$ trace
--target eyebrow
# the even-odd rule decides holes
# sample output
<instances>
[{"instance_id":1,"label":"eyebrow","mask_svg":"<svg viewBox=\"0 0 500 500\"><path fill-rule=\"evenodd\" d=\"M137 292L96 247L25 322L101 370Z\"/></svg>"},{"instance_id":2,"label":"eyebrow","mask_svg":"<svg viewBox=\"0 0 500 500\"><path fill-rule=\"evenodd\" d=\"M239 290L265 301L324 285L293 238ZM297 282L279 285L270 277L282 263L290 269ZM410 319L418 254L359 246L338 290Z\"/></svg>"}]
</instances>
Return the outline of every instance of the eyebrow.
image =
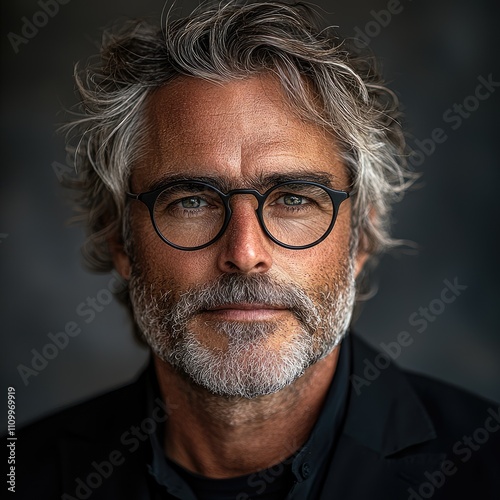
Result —
<instances>
[{"instance_id":1,"label":"eyebrow","mask_svg":"<svg viewBox=\"0 0 500 500\"><path fill-rule=\"evenodd\" d=\"M168 173L152 181L146 185L146 192L154 191L163 187L170 183L181 181L194 181L208 183L223 192L227 192L233 189L244 188L252 188L257 190L263 192L272 186L289 181L308 181L315 182L331 188L340 181L338 177L333 174L323 171L312 172L304 169L296 169L290 172L270 173L262 173L248 179L248 183L235 186L234 179L218 176L205 176L189 175L177 173Z\"/></svg>"}]
</instances>

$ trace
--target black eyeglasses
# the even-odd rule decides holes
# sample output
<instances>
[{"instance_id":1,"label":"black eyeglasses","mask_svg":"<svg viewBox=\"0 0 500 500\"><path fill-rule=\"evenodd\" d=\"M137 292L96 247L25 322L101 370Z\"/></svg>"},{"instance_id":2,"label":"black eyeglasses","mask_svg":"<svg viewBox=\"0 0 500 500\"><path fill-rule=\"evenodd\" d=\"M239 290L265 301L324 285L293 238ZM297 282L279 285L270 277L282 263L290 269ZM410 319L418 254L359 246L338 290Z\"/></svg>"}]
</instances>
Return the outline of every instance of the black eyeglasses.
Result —
<instances>
[{"instance_id":1,"label":"black eyeglasses","mask_svg":"<svg viewBox=\"0 0 500 500\"><path fill-rule=\"evenodd\" d=\"M216 242L224 233L230 221L232 214L230 199L234 194L249 194L255 196L258 202L256 214L261 227L267 236L278 245L290 249L305 249L317 245L329 235L333 228L340 204L349 197L349 192L334 190L313 181L291 180L275 185L262 194L254 189L237 189L224 193L212 185L200 181L183 180L170 183L152 191L138 194L127 193L128 197L141 201L148 207L153 225L160 238L172 247L182 250L190 251L202 249Z\"/></svg>"}]
</instances>

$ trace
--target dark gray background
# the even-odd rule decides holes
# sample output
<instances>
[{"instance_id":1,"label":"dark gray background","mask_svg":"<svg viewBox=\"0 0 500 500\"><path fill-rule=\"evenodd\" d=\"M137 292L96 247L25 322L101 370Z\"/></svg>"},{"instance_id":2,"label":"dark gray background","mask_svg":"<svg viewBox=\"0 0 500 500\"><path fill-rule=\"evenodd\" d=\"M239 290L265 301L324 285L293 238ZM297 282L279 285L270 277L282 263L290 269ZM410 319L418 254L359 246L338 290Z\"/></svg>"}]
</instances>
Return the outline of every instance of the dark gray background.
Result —
<instances>
[{"instance_id":1,"label":"dark gray background","mask_svg":"<svg viewBox=\"0 0 500 500\"><path fill-rule=\"evenodd\" d=\"M449 137L416 169L423 173L422 188L412 192L396 207L394 235L420 243L419 255L385 256L377 273L378 295L367 303L356 328L374 345L394 340L399 332L408 331L415 339L397 360L401 365L448 381L489 398L500 400L500 342L496 316L499 299L497 279L498 231L498 125L500 89L496 91L454 131L443 119L445 111L474 93L480 75L500 82L498 10L494 1L401 0L402 9L369 43L383 63L384 72L403 102L411 143L427 138L439 126ZM0 228L2 377L6 385L17 388L18 425L129 380L145 362L147 353L135 345L125 313L114 301L87 324L76 310L79 304L106 287L110 276L95 276L82 270L80 252L83 230L65 226L70 213L52 163L66 164L62 140L54 132L56 123L65 119L59 110L73 106L72 64L95 53L101 28L119 16L159 15L163 2L150 0L71 0L15 54L7 33L20 34L24 16L31 20L41 8L36 0L2 2L2 159ZM357 29L375 35L374 12L388 8L388 0L320 2L330 23L337 25L346 36L354 35ZM26 387L18 374L18 364L31 365L32 349L41 350L49 341L47 335L62 330L68 321L76 321L82 330ZM454 280L469 287L420 334L409 322L409 316L440 296L444 280ZM186 12L196 2L178 2Z\"/></svg>"}]
</instances>

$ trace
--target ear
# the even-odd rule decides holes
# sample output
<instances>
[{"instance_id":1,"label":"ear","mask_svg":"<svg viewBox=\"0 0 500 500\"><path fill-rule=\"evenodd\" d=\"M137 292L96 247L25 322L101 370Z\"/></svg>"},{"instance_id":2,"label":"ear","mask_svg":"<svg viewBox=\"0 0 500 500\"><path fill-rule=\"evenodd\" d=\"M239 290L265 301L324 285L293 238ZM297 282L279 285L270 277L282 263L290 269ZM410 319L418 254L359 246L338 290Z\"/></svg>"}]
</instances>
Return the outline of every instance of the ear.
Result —
<instances>
[{"instance_id":1,"label":"ear","mask_svg":"<svg viewBox=\"0 0 500 500\"><path fill-rule=\"evenodd\" d=\"M358 249L355 262L355 277L357 278L362 271L367 261L371 254L369 248L366 238L366 234L360 233L358 243ZM374 222L376 217L375 210L371 208L368 215L372 222Z\"/></svg>"},{"instance_id":2,"label":"ear","mask_svg":"<svg viewBox=\"0 0 500 500\"><path fill-rule=\"evenodd\" d=\"M355 277L356 279L363 269L366 262L369 256L369 253L360 248L356 256L355 263Z\"/></svg>"},{"instance_id":3,"label":"ear","mask_svg":"<svg viewBox=\"0 0 500 500\"><path fill-rule=\"evenodd\" d=\"M131 270L131 265L130 260L124 249L123 243L115 236L115 237L109 239L108 242L114 265L114 267L121 276L126 280L130 280Z\"/></svg>"}]
</instances>

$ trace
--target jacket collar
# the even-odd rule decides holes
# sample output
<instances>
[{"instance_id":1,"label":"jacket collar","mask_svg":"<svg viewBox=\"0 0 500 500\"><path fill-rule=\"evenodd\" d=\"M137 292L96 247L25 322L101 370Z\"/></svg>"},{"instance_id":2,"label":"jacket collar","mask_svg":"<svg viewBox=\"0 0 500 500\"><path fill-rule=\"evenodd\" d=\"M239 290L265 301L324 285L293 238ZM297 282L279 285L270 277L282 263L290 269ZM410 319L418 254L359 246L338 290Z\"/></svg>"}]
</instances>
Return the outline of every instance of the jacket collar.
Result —
<instances>
[{"instance_id":1,"label":"jacket collar","mask_svg":"<svg viewBox=\"0 0 500 500\"><path fill-rule=\"evenodd\" d=\"M352 346L352 369L350 377L350 393L344 433L361 444L383 456L387 457L414 445L436 438L436 432L429 416L404 374L390 363L389 356L377 352L355 335L349 335Z\"/></svg>"}]
</instances>

